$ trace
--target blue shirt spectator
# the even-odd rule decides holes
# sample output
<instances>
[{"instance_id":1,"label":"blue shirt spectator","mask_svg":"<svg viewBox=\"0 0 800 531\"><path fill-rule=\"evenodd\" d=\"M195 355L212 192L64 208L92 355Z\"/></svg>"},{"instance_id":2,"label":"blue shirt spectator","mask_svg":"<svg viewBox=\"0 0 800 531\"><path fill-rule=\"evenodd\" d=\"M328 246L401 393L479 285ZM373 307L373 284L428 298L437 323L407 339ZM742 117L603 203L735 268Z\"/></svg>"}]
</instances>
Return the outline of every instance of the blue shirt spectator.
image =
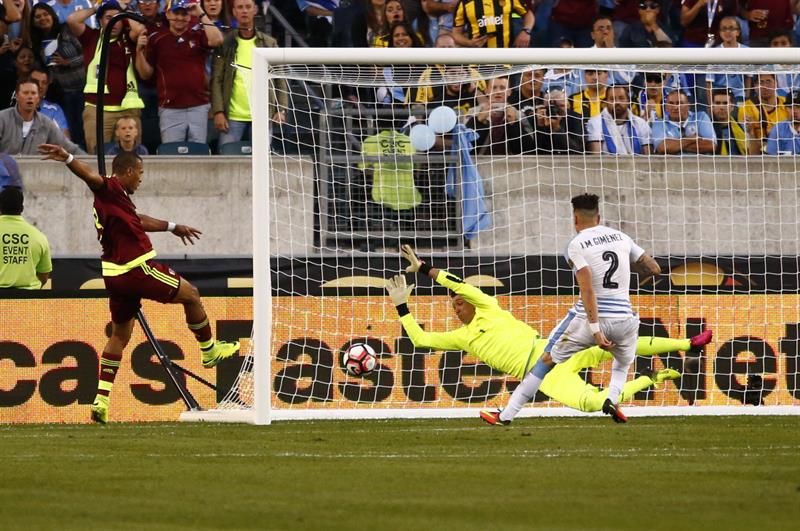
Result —
<instances>
[{"instance_id":1,"label":"blue shirt spectator","mask_svg":"<svg viewBox=\"0 0 800 531\"><path fill-rule=\"evenodd\" d=\"M51 102L47 100L42 100L39 110L41 114L48 117L54 121L62 131L67 132L69 131L69 126L62 108L56 103Z\"/></svg>"},{"instance_id":2,"label":"blue shirt spectator","mask_svg":"<svg viewBox=\"0 0 800 531\"><path fill-rule=\"evenodd\" d=\"M716 137L712 122L706 113L701 111L690 111L688 96L679 90L672 90L667 96L665 102L665 118L655 122L652 127L653 152L657 154L677 154L686 153L713 154L716 146Z\"/></svg>"},{"instance_id":3,"label":"blue shirt spectator","mask_svg":"<svg viewBox=\"0 0 800 531\"><path fill-rule=\"evenodd\" d=\"M72 13L79 10L93 7L95 2L91 0L50 0L46 3L51 7L52 7L58 17L60 23L64 24L67 20L67 17ZM86 22L87 26L95 29L99 27L95 16L91 16Z\"/></svg>"},{"instance_id":4,"label":"blue shirt spectator","mask_svg":"<svg viewBox=\"0 0 800 531\"><path fill-rule=\"evenodd\" d=\"M7 186L23 188L23 184L21 174L16 160L10 155L8 153L0 152L0 191Z\"/></svg>"},{"instance_id":5,"label":"blue shirt spectator","mask_svg":"<svg viewBox=\"0 0 800 531\"><path fill-rule=\"evenodd\" d=\"M797 92L787 97L785 105L791 109L791 119L780 122L773 127L768 137L766 151L767 155L795 155L800 154L800 92Z\"/></svg>"}]
</instances>

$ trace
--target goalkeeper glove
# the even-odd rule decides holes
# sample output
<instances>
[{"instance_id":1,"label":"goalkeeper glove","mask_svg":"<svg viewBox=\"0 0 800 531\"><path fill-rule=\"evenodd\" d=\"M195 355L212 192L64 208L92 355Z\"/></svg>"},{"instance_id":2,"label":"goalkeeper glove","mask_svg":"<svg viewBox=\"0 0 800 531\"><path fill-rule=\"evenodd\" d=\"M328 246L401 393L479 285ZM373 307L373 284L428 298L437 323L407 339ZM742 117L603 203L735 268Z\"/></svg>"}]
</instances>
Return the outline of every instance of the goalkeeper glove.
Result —
<instances>
[{"instance_id":1,"label":"goalkeeper glove","mask_svg":"<svg viewBox=\"0 0 800 531\"><path fill-rule=\"evenodd\" d=\"M396 307L407 303L410 295L416 285L413 284L407 285L404 275L397 275L387 281L386 286L387 291L393 303Z\"/></svg>"},{"instance_id":2,"label":"goalkeeper glove","mask_svg":"<svg viewBox=\"0 0 800 531\"><path fill-rule=\"evenodd\" d=\"M406 267L406 272L413 273L418 272L424 263L418 258L413 249L410 245L406 244L401 246L401 253L403 257L409 262L409 266Z\"/></svg>"}]
</instances>

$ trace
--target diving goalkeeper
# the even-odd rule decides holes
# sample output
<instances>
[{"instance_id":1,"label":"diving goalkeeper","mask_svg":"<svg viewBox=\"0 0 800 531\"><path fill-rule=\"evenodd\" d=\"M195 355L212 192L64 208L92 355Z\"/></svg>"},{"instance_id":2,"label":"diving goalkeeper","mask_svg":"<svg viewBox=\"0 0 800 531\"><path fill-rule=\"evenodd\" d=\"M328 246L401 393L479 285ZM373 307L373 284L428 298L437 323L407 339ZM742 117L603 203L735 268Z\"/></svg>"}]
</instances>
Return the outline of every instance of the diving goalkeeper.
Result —
<instances>
[{"instance_id":1,"label":"diving goalkeeper","mask_svg":"<svg viewBox=\"0 0 800 531\"><path fill-rule=\"evenodd\" d=\"M547 340L541 338L538 332L499 306L497 299L466 283L455 275L433 267L421 261L409 245L403 245L400 252L410 265L406 268L406 272L421 272L452 291L451 303L457 317L465 325L449 332L427 332L421 329L406 305L415 285L407 286L404 275L397 275L388 281L387 290L398 312L402 326L415 346L446 350L462 350L474 355L492 368L521 379L530 371L546 347ZM602 390L584 381L579 374L582 369L597 366L603 361L612 359L611 354L598 347L591 347L580 352L564 363L556 365L543 381L540 390L549 397L567 406L586 412L600 411L607 395L607 390ZM710 342L713 332L707 330L691 339L676 339L657 337L639 337L636 354L644 356L682 350L696 349ZM664 369L654 374L643 375L627 383L623 388L621 400L627 400L637 392L667 380L680 378L680 373L673 369ZM485 410L480 412L482 419L493 425L511 423L499 421L499 411Z\"/></svg>"}]
</instances>

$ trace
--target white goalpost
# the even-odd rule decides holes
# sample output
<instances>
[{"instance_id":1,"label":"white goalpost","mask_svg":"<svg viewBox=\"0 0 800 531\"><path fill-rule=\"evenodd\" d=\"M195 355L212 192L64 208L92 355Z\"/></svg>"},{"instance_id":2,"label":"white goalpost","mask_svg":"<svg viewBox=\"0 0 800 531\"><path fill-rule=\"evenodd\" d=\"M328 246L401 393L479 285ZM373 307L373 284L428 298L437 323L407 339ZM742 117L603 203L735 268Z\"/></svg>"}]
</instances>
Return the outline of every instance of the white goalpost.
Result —
<instances>
[{"instance_id":1,"label":"white goalpost","mask_svg":"<svg viewBox=\"0 0 800 531\"><path fill-rule=\"evenodd\" d=\"M663 274L653 280L631 283L632 301L642 321L640 336L685 339L711 329L715 338L705 347L642 352L628 376L630 381L673 368L680 377L638 388L624 401L626 415L800 414L800 194L792 142L800 146L800 49L301 49L255 49L250 103L253 110L253 334L243 351L239 377L215 410L183 413L182 419L264 424L291 419L477 417L480 408L504 406L519 380L493 370L465 352L439 352L412 345L383 286L386 280L405 269L398 250L400 243L412 244L423 259L479 287L545 338L578 297L572 274L562 255L573 232L570 197L586 192L599 194L602 222L624 230L661 263ZM405 275L416 286L408 307L425 331L443 332L459 327L447 291L425 277ZM378 369L360 379L347 375L340 358L351 343L367 343L378 353ZM591 415L541 396L521 411L520 416ZM600 390L608 381L610 361L583 367L580 376ZM273 123L268 111L280 92L288 98L288 124Z\"/></svg>"}]
</instances>

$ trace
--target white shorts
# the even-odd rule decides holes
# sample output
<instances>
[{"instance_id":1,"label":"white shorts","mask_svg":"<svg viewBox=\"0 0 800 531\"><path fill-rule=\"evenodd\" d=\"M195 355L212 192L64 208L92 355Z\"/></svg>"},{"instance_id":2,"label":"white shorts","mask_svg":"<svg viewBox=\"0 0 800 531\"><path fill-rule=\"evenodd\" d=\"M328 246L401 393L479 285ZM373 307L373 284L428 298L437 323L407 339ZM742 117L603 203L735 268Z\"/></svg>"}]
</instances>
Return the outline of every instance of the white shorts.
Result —
<instances>
[{"instance_id":1,"label":"white shorts","mask_svg":"<svg viewBox=\"0 0 800 531\"><path fill-rule=\"evenodd\" d=\"M580 316L570 313L551 333L546 350L550 352L552 358L557 364L565 361L578 352L597 345L590 330L585 316ZM634 315L620 319L601 319L600 327L606 337L616 345L610 351L619 364L630 365L635 357L638 337L639 321L638 316Z\"/></svg>"}]
</instances>

